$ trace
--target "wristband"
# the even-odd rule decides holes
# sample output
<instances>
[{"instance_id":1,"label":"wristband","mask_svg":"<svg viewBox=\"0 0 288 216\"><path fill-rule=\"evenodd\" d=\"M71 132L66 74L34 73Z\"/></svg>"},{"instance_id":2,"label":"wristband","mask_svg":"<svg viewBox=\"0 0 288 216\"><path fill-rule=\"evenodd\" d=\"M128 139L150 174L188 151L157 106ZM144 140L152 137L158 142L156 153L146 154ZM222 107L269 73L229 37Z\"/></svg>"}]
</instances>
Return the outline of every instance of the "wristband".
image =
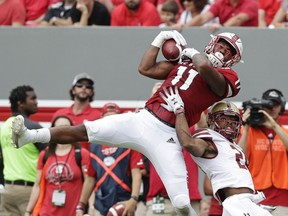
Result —
<instances>
[{"instance_id":1,"label":"wristband","mask_svg":"<svg viewBox=\"0 0 288 216\"><path fill-rule=\"evenodd\" d=\"M132 199L134 199L137 203L139 199L139 197L137 196L133 195L129 198Z\"/></svg>"},{"instance_id":2,"label":"wristband","mask_svg":"<svg viewBox=\"0 0 288 216\"><path fill-rule=\"evenodd\" d=\"M175 110L174 114L175 112L175 116L176 115L183 113L185 113L185 109L183 108L177 108L179 109Z\"/></svg>"},{"instance_id":3,"label":"wristband","mask_svg":"<svg viewBox=\"0 0 288 216\"><path fill-rule=\"evenodd\" d=\"M160 48L165 41L161 35L159 34L153 41L151 44L151 45L156 47L159 48Z\"/></svg>"},{"instance_id":4,"label":"wristband","mask_svg":"<svg viewBox=\"0 0 288 216\"><path fill-rule=\"evenodd\" d=\"M76 211L79 210L83 211L84 213L86 209L86 204L82 203L84 202L79 202L77 206L76 207Z\"/></svg>"},{"instance_id":5,"label":"wristband","mask_svg":"<svg viewBox=\"0 0 288 216\"><path fill-rule=\"evenodd\" d=\"M191 57L191 59L192 59L194 55L199 54L200 54L200 52L193 48L189 50L190 52L189 53Z\"/></svg>"}]
</instances>

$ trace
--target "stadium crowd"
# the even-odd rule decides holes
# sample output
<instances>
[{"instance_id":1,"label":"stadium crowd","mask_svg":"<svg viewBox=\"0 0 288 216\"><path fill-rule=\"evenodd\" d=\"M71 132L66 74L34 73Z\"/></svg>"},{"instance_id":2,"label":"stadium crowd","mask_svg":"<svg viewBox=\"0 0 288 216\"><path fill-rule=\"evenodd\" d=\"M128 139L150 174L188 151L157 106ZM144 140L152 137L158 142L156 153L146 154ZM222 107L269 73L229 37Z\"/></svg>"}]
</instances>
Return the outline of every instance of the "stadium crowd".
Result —
<instances>
[{"instance_id":1,"label":"stadium crowd","mask_svg":"<svg viewBox=\"0 0 288 216\"><path fill-rule=\"evenodd\" d=\"M212 32L218 29L222 26L236 26L270 28L281 28L286 27L287 17L287 1L283 0L190 0L84 0L0 0L0 26L93 26L149 26L170 27L180 31L183 27L198 26L203 26L208 28Z\"/></svg>"}]
</instances>

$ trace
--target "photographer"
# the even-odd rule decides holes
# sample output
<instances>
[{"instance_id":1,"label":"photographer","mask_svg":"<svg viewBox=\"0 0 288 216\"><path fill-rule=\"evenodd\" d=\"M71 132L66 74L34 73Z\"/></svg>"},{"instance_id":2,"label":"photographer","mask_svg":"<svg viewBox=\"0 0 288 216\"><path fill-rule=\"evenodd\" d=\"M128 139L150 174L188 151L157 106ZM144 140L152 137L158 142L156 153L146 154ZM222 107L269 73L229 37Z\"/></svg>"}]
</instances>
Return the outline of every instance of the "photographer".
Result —
<instances>
[{"instance_id":1,"label":"photographer","mask_svg":"<svg viewBox=\"0 0 288 216\"><path fill-rule=\"evenodd\" d=\"M256 190L262 190L267 198L260 204L271 206L271 210L277 208L272 212L273 216L288 215L288 133L288 129L283 127L279 122L280 115L284 114L286 101L283 95L279 90L273 89L269 89L263 93L261 103L255 103L252 101L242 103L245 111L242 117L244 123L238 143L243 149L249 162L249 168ZM260 113L255 114L255 109ZM263 105L262 107L258 104Z\"/></svg>"}]
</instances>

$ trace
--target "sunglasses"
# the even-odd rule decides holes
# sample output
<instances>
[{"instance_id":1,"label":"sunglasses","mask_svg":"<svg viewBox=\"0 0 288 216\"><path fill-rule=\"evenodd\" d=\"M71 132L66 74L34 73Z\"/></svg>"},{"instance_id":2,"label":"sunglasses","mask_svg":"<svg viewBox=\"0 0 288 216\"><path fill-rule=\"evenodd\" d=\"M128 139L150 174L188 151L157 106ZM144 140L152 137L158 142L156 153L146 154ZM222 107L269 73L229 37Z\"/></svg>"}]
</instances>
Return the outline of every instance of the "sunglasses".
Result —
<instances>
[{"instance_id":1,"label":"sunglasses","mask_svg":"<svg viewBox=\"0 0 288 216\"><path fill-rule=\"evenodd\" d=\"M81 88L85 86L85 88L89 89L93 89L93 85L89 84L77 83L74 85L79 88Z\"/></svg>"}]
</instances>

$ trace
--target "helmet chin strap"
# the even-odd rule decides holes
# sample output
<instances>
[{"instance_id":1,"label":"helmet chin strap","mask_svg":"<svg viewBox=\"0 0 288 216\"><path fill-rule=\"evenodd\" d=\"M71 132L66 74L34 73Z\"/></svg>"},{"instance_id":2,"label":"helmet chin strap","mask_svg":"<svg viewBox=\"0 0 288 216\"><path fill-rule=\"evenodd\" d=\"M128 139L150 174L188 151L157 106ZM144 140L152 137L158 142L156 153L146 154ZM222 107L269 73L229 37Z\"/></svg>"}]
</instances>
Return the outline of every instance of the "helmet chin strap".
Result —
<instances>
[{"instance_id":1,"label":"helmet chin strap","mask_svg":"<svg viewBox=\"0 0 288 216\"><path fill-rule=\"evenodd\" d=\"M207 54L207 56L209 60L212 64L215 67L219 68L223 66L223 62L224 58L223 54L220 52L217 52L213 53Z\"/></svg>"}]
</instances>

